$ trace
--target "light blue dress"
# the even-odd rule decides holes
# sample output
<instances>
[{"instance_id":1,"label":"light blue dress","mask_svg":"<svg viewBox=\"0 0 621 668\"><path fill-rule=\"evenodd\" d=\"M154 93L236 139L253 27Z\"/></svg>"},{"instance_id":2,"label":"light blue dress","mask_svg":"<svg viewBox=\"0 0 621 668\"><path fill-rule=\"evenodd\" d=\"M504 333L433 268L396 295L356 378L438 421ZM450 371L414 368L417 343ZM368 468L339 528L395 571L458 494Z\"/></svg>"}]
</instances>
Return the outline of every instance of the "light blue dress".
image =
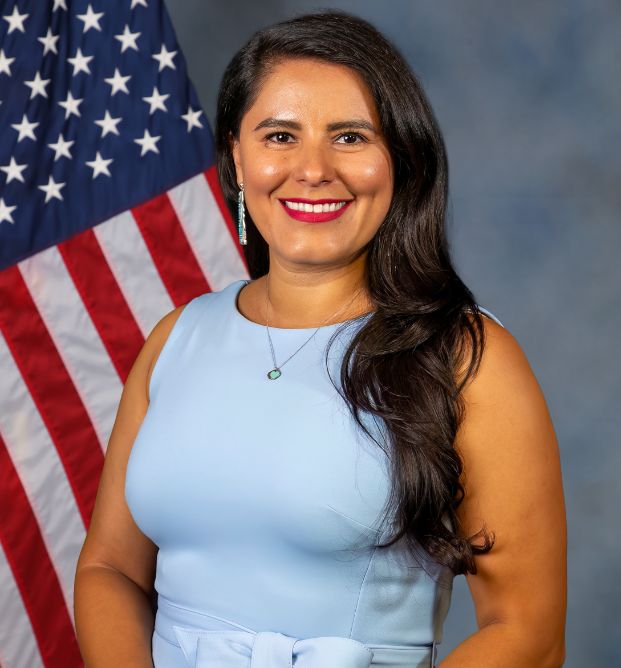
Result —
<instances>
[{"instance_id":1,"label":"light blue dress","mask_svg":"<svg viewBox=\"0 0 621 668\"><path fill-rule=\"evenodd\" d=\"M162 349L150 381L151 402L128 461L125 494L130 511L140 529L159 547L155 584L159 599L152 646L154 668L367 668L371 666L425 668L435 666L435 646L441 642L443 624L450 605L453 577L450 570L424 556L416 560L405 552L403 541L384 551L371 547L380 537L377 526L391 486L385 453L356 426L328 376L324 349L331 335L342 328L329 354L329 372L339 385L339 359L349 338L368 316L324 327L285 364L315 329L269 328L282 376L274 381L266 378L273 365L266 328L245 318L237 309L237 295L246 282L239 279L220 291L201 294L185 307ZM374 420L364 420L380 439L382 433Z\"/></svg>"}]
</instances>

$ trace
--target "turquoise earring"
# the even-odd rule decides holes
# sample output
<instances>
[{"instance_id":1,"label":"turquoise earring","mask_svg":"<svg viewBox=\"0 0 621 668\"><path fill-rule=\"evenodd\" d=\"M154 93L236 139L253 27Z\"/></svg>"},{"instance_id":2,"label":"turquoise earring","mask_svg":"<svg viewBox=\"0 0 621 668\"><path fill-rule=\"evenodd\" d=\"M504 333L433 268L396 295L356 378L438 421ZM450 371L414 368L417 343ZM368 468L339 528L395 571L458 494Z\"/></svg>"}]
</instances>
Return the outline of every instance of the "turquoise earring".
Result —
<instances>
[{"instance_id":1,"label":"turquoise earring","mask_svg":"<svg viewBox=\"0 0 621 668\"><path fill-rule=\"evenodd\" d=\"M243 183L239 183L240 189L238 195L238 230L239 240L241 245L247 245L246 230L245 217L244 194Z\"/></svg>"}]
</instances>

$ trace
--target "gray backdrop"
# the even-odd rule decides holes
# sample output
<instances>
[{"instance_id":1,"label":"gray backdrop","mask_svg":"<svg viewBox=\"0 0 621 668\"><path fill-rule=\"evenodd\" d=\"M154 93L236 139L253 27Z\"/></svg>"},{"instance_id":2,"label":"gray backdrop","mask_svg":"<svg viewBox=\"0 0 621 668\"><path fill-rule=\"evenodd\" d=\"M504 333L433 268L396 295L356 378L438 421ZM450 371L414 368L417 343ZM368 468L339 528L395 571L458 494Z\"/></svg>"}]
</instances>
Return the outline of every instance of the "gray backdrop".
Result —
<instances>
[{"instance_id":1,"label":"gray backdrop","mask_svg":"<svg viewBox=\"0 0 621 668\"><path fill-rule=\"evenodd\" d=\"M621 147L621 3L617 0L520 1L507 4L483 0L431 2L400 0L316 3L299 0L226 0L166 0L204 109L213 127L216 92L223 70L234 53L256 29L295 13L329 6L347 9L371 21L400 47L427 91L445 136L450 162L450 236L456 266L480 303L493 311L520 342L545 393L560 443L568 517L568 575L567 668L610 668L621 665L621 647L616 636L621 622L619 572L621 557L618 511L621 464L619 402L621 387L618 358L621 271L619 261L621 188L619 151ZM476 630L474 611L464 576L456 577L453 601L439 657Z\"/></svg>"}]
</instances>

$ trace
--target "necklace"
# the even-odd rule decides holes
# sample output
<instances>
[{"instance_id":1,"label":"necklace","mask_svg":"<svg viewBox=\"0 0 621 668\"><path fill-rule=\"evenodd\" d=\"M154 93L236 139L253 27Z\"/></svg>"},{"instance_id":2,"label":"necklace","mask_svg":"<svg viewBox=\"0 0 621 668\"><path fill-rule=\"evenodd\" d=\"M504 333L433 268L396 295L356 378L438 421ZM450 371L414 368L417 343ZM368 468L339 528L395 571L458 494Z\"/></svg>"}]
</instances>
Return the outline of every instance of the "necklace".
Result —
<instances>
[{"instance_id":1,"label":"necklace","mask_svg":"<svg viewBox=\"0 0 621 668\"><path fill-rule=\"evenodd\" d=\"M268 379L273 380L278 379L282 374L281 368L309 342L317 333L322 326L329 320L333 318L353 303L356 296L360 293L361 289L354 293L352 299L321 323L315 331L295 352L279 365L276 361L273 345L269 331L268 311L269 299L269 272L266 281L267 292L266 303L266 328L274 367L267 374Z\"/></svg>"}]
</instances>

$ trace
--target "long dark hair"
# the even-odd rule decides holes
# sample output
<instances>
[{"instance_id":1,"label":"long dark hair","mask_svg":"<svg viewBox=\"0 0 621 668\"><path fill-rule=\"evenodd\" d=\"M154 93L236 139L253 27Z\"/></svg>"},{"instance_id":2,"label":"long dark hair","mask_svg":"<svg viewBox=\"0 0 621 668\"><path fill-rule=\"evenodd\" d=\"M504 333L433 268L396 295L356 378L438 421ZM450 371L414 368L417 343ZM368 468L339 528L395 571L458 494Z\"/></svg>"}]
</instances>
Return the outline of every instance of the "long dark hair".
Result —
<instances>
[{"instance_id":1,"label":"long dark hair","mask_svg":"<svg viewBox=\"0 0 621 668\"><path fill-rule=\"evenodd\" d=\"M461 390L479 367L484 345L483 321L475 300L452 266L445 229L448 182L448 166L443 138L433 112L419 82L398 50L366 20L340 10L326 10L298 16L258 31L233 58L224 73L218 96L215 133L218 176L226 199L234 212L238 189L230 139L238 138L242 117L252 105L270 68L287 58L309 58L347 66L362 76L373 96L394 164L394 193L390 209L373 239L369 242L365 270L368 294L376 309L351 340L342 360L340 392L360 428L383 448L361 418L365 413L381 419L388 432L391 467L391 492L382 523L389 519L395 531L377 548L387 548L403 538L414 554L422 547L436 561L458 574L477 571L473 556L490 551L493 544L484 528L472 536L463 536L456 510L466 494L460 479L464 465L453 444L464 412ZM246 217L248 244L243 247L252 279L265 275L269 269L269 249L247 212ZM482 546L471 541L481 534L485 540Z\"/></svg>"}]
</instances>

